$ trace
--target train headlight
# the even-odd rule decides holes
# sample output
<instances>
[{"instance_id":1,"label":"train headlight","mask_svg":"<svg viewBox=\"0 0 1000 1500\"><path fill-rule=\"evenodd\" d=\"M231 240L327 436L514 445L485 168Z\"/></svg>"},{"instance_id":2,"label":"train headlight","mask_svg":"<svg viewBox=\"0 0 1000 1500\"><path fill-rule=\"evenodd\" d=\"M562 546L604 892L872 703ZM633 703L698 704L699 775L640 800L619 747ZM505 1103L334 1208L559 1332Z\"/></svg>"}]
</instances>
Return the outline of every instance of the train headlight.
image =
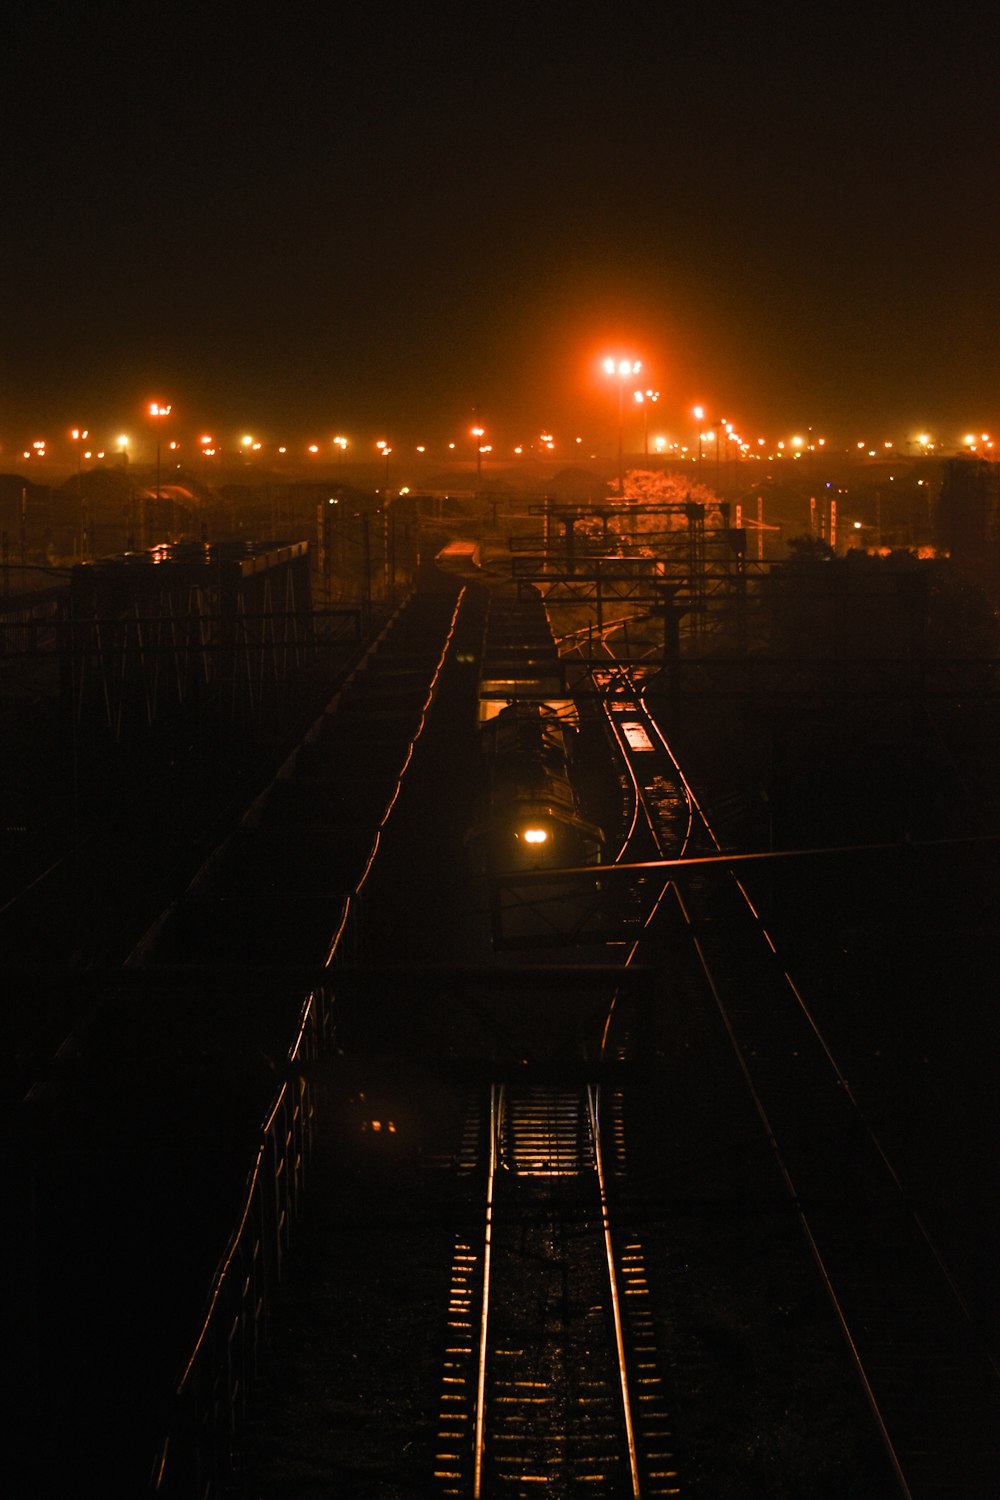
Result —
<instances>
[{"instance_id":1,"label":"train headlight","mask_svg":"<svg viewBox=\"0 0 1000 1500\"><path fill-rule=\"evenodd\" d=\"M548 833L546 829L539 827L529 827L524 830L523 836L525 843L532 845L540 845L545 843L548 838Z\"/></svg>"}]
</instances>

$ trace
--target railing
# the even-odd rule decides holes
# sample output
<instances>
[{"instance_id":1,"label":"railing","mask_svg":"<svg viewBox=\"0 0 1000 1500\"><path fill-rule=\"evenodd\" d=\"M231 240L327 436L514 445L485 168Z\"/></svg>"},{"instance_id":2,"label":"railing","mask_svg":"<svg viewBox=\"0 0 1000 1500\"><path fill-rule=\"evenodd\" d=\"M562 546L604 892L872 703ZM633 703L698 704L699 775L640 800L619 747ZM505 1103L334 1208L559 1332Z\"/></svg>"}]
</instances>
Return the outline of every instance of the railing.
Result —
<instances>
[{"instance_id":1,"label":"railing","mask_svg":"<svg viewBox=\"0 0 1000 1500\"><path fill-rule=\"evenodd\" d=\"M269 1299L281 1278L283 1262L298 1209L316 1130L316 1089L305 1068L282 1085L262 1125L260 1143L240 1218L217 1268L204 1318L187 1365L176 1386L165 1425L167 1433L156 1456L150 1483L153 1494L185 1500L207 1500L220 1492L231 1470L233 1443L257 1369L258 1356L266 1340ZM311 993L304 1003L299 1033L289 1053L290 1067L314 1062L326 1054L332 1030L333 986L325 985Z\"/></svg>"},{"instance_id":2,"label":"railing","mask_svg":"<svg viewBox=\"0 0 1000 1500\"><path fill-rule=\"evenodd\" d=\"M419 721L390 795L366 864L343 907L324 960L331 977L309 994L303 1004L298 1034L289 1052L288 1080L279 1091L263 1123L257 1157L249 1178L242 1213L213 1278L207 1309L191 1355L175 1389L163 1424L166 1434L153 1461L151 1492L168 1500L211 1500L222 1493L231 1474L234 1444L267 1332L268 1300L281 1280L282 1264L298 1207L317 1123L317 1086L309 1077L318 1071L308 1065L322 1060L332 1050L334 1030L334 970L329 969L335 958L356 957L350 950L356 941L355 907L373 864L383 828L391 813L437 688L456 624L464 589L454 604L447 635L434 668Z\"/></svg>"}]
</instances>

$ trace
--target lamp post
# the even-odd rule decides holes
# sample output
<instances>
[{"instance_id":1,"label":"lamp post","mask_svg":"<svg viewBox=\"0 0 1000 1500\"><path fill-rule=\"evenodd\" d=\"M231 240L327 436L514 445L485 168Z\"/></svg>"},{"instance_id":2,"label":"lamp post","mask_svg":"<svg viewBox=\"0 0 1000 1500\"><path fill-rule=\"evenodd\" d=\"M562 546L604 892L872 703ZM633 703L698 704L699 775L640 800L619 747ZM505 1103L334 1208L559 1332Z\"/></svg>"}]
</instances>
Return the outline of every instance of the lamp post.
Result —
<instances>
[{"instance_id":1,"label":"lamp post","mask_svg":"<svg viewBox=\"0 0 1000 1500\"><path fill-rule=\"evenodd\" d=\"M159 515L159 504L161 496L161 428L160 424L163 418L170 414L172 408L170 404L152 402L149 407L149 415L157 420L156 433L156 460L155 497L157 504L157 518Z\"/></svg>"},{"instance_id":2,"label":"lamp post","mask_svg":"<svg viewBox=\"0 0 1000 1500\"><path fill-rule=\"evenodd\" d=\"M605 373L618 376L618 496L624 496L624 470L623 447L624 410L624 398L625 384L629 377L638 374L642 364L639 360L621 359L617 360L609 356L602 361Z\"/></svg>"},{"instance_id":3,"label":"lamp post","mask_svg":"<svg viewBox=\"0 0 1000 1500\"><path fill-rule=\"evenodd\" d=\"M482 426L476 425L470 429L476 445L476 463L477 489L481 478L482 457L483 451L482 440L485 434L485 430Z\"/></svg>"},{"instance_id":4,"label":"lamp post","mask_svg":"<svg viewBox=\"0 0 1000 1500\"><path fill-rule=\"evenodd\" d=\"M385 440L380 440L376 442L376 447L385 459L385 491L388 492L389 472L389 457L392 451L391 445Z\"/></svg>"},{"instance_id":5,"label":"lamp post","mask_svg":"<svg viewBox=\"0 0 1000 1500\"><path fill-rule=\"evenodd\" d=\"M648 461L649 452L648 435L648 425L649 405L657 403L660 392L649 389L643 390L635 390L634 397L637 404L642 408L643 416L644 440L644 458Z\"/></svg>"},{"instance_id":6,"label":"lamp post","mask_svg":"<svg viewBox=\"0 0 1000 1500\"><path fill-rule=\"evenodd\" d=\"M80 518L80 553L81 561L85 561L89 550L88 523L87 511L82 488L82 443L88 436L88 429L73 428L71 432L71 438L76 445L77 463L77 489Z\"/></svg>"}]
</instances>

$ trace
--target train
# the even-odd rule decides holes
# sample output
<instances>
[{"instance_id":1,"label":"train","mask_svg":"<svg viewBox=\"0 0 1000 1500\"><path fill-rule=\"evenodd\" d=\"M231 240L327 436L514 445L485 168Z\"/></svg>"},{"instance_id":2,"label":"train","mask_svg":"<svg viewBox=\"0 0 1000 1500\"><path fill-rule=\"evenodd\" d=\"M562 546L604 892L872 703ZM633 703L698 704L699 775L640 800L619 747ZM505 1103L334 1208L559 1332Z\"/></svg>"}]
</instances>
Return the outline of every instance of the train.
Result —
<instances>
[{"instance_id":1,"label":"train","mask_svg":"<svg viewBox=\"0 0 1000 1500\"><path fill-rule=\"evenodd\" d=\"M474 868L489 875L508 875L524 871L567 868L601 863L604 844L603 830L582 816L571 776L576 730L572 704L513 699L485 720L480 730L484 775L483 814L466 837Z\"/></svg>"}]
</instances>

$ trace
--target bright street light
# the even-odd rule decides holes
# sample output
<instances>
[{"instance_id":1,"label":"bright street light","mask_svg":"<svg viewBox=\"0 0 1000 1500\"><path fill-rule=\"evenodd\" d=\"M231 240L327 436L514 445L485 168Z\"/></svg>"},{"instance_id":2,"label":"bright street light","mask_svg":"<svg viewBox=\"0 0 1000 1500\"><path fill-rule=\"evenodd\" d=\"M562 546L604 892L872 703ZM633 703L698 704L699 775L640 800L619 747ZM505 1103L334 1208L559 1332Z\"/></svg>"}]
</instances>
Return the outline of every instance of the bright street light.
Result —
<instances>
[{"instance_id":1,"label":"bright street light","mask_svg":"<svg viewBox=\"0 0 1000 1500\"><path fill-rule=\"evenodd\" d=\"M172 409L172 405L155 402L151 402L149 408L149 415L157 420L156 431L157 435L156 448L156 472L155 495L157 503L157 520L159 516L159 503L161 496L161 420L170 414Z\"/></svg>"},{"instance_id":2,"label":"bright street light","mask_svg":"<svg viewBox=\"0 0 1000 1500\"><path fill-rule=\"evenodd\" d=\"M624 425L624 394L626 381L633 375L637 375L641 368L641 360L617 359L609 356L603 360L603 367L606 374L618 377L618 494L623 497L624 487L623 431Z\"/></svg>"},{"instance_id":3,"label":"bright street light","mask_svg":"<svg viewBox=\"0 0 1000 1500\"><path fill-rule=\"evenodd\" d=\"M648 429L649 406L656 403L659 399L660 392L650 389L636 390L633 395L636 403L641 406L643 414L644 444L644 457L648 458L649 452Z\"/></svg>"}]
</instances>

